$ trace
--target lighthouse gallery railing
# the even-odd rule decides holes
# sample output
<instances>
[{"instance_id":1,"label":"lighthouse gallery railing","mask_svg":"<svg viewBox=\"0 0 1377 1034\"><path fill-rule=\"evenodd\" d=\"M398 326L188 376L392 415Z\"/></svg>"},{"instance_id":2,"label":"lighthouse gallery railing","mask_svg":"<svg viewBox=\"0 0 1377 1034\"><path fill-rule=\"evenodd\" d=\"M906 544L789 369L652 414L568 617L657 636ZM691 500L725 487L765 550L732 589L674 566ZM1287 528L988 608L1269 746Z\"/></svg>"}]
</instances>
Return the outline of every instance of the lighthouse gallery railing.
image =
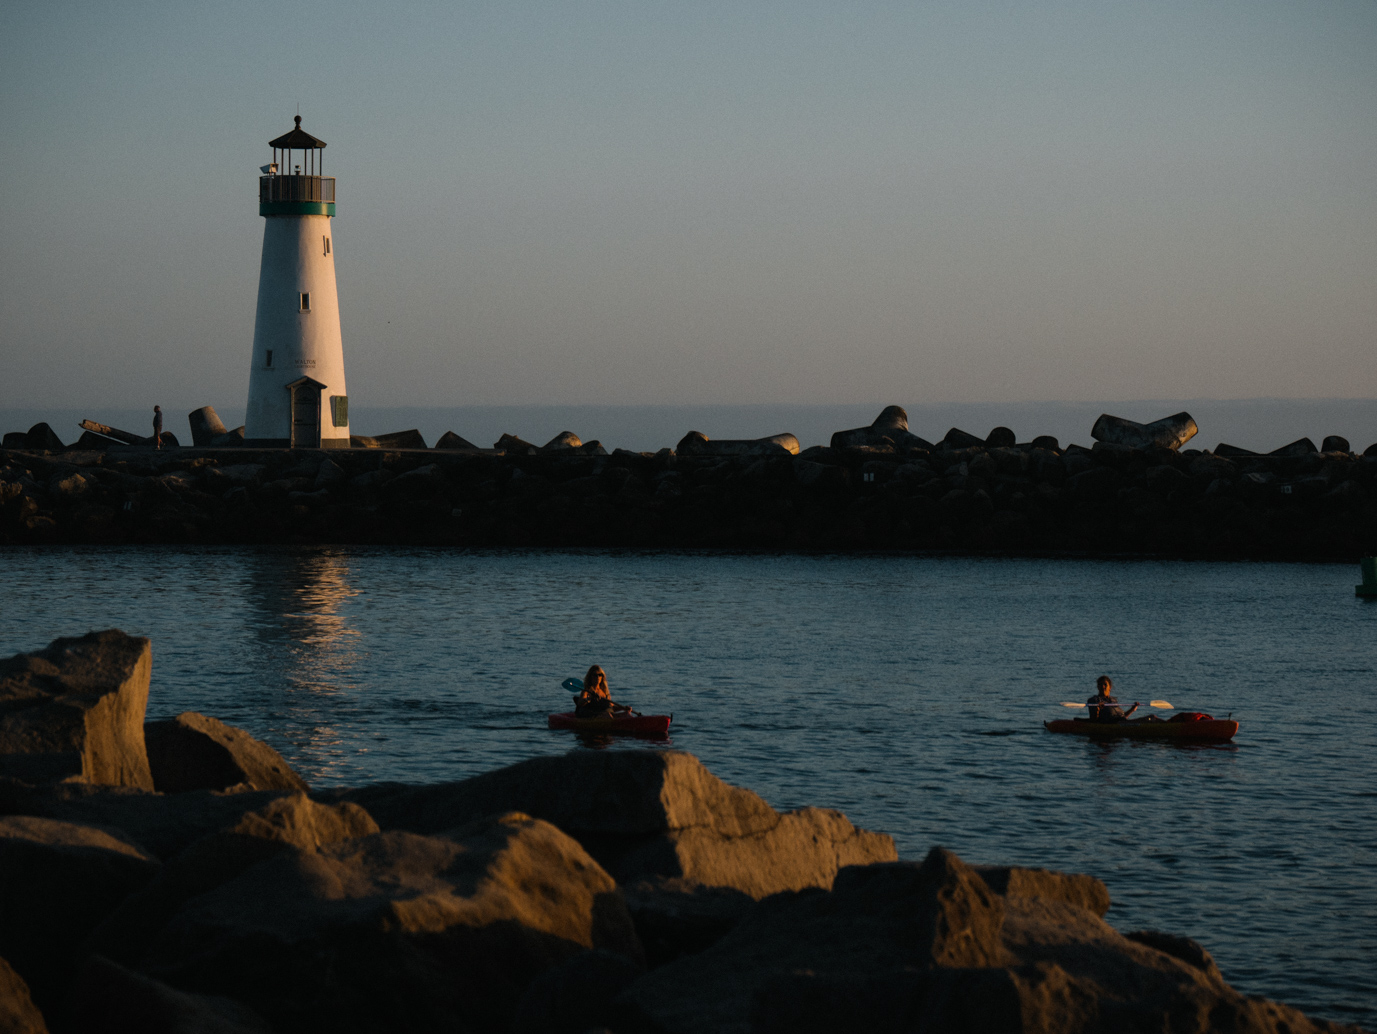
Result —
<instances>
[{"instance_id":1,"label":"lighthouse gallery railing","mask_svg":"<svg viewBox=\"0 0 1377 1034\"><path fill-rule=\"evenodd\" d=\"M260 202L335 202L335 177L329 177L298 175L268 175L260 177Z\"/></svg>"}]
</instances>

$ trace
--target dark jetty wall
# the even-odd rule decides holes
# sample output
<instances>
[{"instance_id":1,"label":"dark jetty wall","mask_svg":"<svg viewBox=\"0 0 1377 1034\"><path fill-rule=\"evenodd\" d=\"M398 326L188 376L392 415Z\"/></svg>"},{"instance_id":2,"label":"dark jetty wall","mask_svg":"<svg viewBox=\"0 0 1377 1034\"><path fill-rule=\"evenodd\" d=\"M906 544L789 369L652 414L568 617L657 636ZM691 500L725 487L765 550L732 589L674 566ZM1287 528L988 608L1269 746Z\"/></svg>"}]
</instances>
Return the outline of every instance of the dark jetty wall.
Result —
<instances>
[{"instance_id":1,"label":"dark jetty wall","mask_svg":"<svg viewBox=\"0 0 1377 1034\"><path fill-rule=\"evenodd\" d=\"M1280 456L1097 444L1093 447L1006 444L992 446L970 436L953 436L939 445L814 447L797 454L762 443L719 443L743 449L735 454L675 451L606 453L598 446L541 450L512 438L504 450L440 449L263 450L114 448L104 451L0 449L0 543L356 543L473 546L570 546L819 550L935 550L1348 560L1377 552L1377 455L1295 448Z\"/></svg>"}]
</instances>

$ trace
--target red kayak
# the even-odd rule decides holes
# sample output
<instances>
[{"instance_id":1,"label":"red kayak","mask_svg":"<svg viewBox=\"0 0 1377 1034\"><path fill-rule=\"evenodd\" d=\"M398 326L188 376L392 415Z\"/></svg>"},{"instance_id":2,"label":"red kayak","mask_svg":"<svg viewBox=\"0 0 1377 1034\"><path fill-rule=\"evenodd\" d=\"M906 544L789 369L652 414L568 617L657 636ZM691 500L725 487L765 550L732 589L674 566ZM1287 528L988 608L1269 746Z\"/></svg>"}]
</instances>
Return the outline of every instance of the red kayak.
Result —
<instances>
[{"instance_id":1,"label":"red kayak","mask_svg":"<svg viewBox=\"0 0 1377 1034\"><path fill-rule=\"evenodd\" d=\"M577 718L575 711L548 715L548 727L553 730L573 730L582 732L645 735L666 735L672 719L671 715L616 715L611 717Z\"/></svg>"},{"instance_id":2,"label":"red kayak","mask_svg":"<svg viewBox=\"0 0 1377 1034\"><path fill-rule=\"evenodd\" d=\"M1231 720L1220 720L1204 714L1190 713L1165 721L1152 717L1111 722L1093 722L1087 719L1076 719L1047 721L1043 723L1050 732L1076 734L1095 737L1120 737L1140 739L1156 739L1224 742L1232 739L1239 729L1239 722Z\"/></svg>"}]
</instances>

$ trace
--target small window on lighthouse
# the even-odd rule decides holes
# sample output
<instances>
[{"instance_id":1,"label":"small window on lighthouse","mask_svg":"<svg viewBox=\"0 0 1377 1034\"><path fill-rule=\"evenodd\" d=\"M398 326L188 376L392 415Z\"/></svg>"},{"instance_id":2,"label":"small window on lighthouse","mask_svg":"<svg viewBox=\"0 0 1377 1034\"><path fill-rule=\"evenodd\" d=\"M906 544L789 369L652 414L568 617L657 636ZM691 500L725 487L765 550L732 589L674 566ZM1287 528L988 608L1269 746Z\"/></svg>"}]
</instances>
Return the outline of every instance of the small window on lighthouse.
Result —
<instances>
[{"instance_id":1,"label":"small window on lighthouse","mask_svg":"<svg viewBox=\"0 0 1377 1034\"><path fill-rule=\"evenodd\" d=\"M309 293L300 293L300 311L305 312L310 311L310 297Z\"/></svg>"},{"instance_id":2,"label":"small window on lighthouse","mask_svg":"<svg viewBox=\"0 0 1377 1034\"><path fill-rule=\"evenodd\" d=\"M329 256L331 252L331 242L328 236L323 236L324 250L324 255Z\"/></svg>"},{"instance_id":3,"label":"small window on lighthouse","mask_svg":"<svg viewBox=\"0 0 1377 1034\"><path fill-rule=\"evenodd\" d=\"M271 368L273 364L273 350L266 350L266 358L265 367Z\"/></svg>"}]
</instances>

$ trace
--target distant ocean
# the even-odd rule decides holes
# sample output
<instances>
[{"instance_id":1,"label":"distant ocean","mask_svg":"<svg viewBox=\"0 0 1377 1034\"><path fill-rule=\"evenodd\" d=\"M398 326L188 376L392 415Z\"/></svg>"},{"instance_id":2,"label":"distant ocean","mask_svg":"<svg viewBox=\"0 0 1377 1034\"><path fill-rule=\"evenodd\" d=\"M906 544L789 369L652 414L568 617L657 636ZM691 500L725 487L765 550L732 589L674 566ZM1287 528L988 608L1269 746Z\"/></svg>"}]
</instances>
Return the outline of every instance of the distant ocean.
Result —
<instances>
[{"instance_id":1,"label":"distant ocean","mask_svg":"<svg viewBox=\"0 0 1377 1034\"><path fill-rule=\"evenodd\" d=\"M450 429L479 447L489 447L506 432L540 445L567 429L586 441L599 439L609 451L617 447L640 451L672 447L691 429L713 438L756 438L788 431L804 445L827 444L833 431L869 424L886 403L845 405L791 405L787 404L678 406L505 405L437 407L352 407L352 432L368 435L417 427L430 445ZM1325 435L1342 434L1358 452L1377 441L1377 399L1280 399L1235 399L905 404L912 432L936 442L953 426L983 437L995 426L1010 426L1022 442L1049 433L1063 444L1091 445L1090 429L1099 414L1106 412L1145 423L1186 409L1201 427L1190 447L1213 449L1221 442L1265 452L1306 436L1319 446ZM186 414L197 406L154 399L144 408L0 408L0 431L22 430L46 420L65 442L76 441L83 417L139 433L149 433L153 401L162 402L167 425L185 444L190 438ZM227 428L243 423L243 405L215 405Z\"/></svg>"}]
</instances>

